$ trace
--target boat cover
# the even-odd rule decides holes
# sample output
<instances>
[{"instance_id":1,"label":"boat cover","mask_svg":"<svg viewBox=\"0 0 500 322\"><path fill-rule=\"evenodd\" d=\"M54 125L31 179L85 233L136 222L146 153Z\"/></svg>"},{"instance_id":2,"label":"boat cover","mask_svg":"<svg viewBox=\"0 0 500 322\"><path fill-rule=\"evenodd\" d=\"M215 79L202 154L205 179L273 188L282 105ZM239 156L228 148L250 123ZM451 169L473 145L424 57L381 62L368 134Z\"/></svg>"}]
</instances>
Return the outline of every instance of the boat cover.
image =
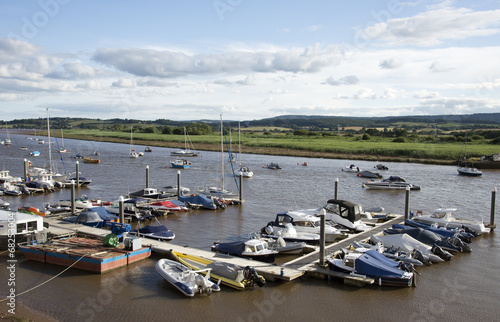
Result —
<instances>
[{"instance_id":1,"label":"boat cover","mask_svg":"<svg viewBox=\"0 0 500 322\"><path fill-rule=\"evenodd\" d=\"M213 262L209 264L208 263L207 268L211 268L213 274L228 278L234 280L236 280L238 276L238 270L241 270L242 268L234 264L219 262Z\"/></svg>"},{"instance_id":2,"label":"boat cover","mask_svg":"<svg viewBox=\"0 0 500 322\"><path fill-rule=\"evenodd\" d=\"M186 203L200 205L204 208L209 209L216 209L216 207L211 199L206 196L202 195L193 195L189 196L178 196L178 199L183 202L188 202Z\"/></svg>"},{"instance_id":3,"label":"boat cover","mask_svg":"<svg viewBox=\"0 0 500 322\"><path fill-rule=\"evenodd\" d=\"M172 231L170 230L165 226L164 225L158 226L147 225L147 226L140 228L139 231L142 234L153 234L156 236L167 237L173 237L174 235Z\"/></svg>"},{"instance_id":4,"label":"boat cover","mask_svg":"<svg viewBox=\"0 0 500 322\"><path fill-rule=\"evenodd\" d=\"M389 265L375 257L371 256L373 254L367 254L365 251L361 256L356 259L355 264L355 271L360 274L377 277L403 277L404 272L396 267ZM374 250L370 250L368 251L378 252ZM380 256L384 257L383 255Z\"/></svg>"},{"instance_id":5,"label":"boat cover","mask_svg":"<svg viewBox=\"0 0 500 322\"><path fill-rule=\"evenodd\" d=\"M90 211L95 212L99 214L99 216L102 220L109 221L116 220L119 218L118 216L111 213L104 207L92 207L87 209Z\"/></svg>"},{"instance_id":6,"label":"boat cover","mask_svg":"<svg viewBox=\"0 0 500 322\"><path fill-rule=\"evenodd\" d=\"M214 245L214 248L219 251L224 252L231 254L241 255L244 252L245 248L245 243L242 241L235 241L237 242L218 243Z\"/></svg>"}]
</instances>

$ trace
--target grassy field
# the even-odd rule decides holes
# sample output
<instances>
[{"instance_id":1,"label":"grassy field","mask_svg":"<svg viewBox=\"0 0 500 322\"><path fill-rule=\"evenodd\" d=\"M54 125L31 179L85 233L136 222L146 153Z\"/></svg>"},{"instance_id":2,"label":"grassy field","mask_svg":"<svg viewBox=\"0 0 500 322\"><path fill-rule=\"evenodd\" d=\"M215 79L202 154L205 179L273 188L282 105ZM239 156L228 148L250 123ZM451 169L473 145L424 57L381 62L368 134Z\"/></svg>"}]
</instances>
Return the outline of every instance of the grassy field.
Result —
<instances>
[{"instance_id":1,"label":"grassy field","mask_svg":"<svg viewBox=\"0 0 500 322\"><path fill-rule=\"evenodd\" d=\"M392 142L392 138L373 138L369 140L361 140L357 137L338 136L326 137L309 137L278 135L249 135L242 133L241 138L242 151L248 153L337 158L362 159L369 160L413 162L451 164L457 161L463 148L462 143L416 143L412 142L400 143ZM74 138L86 140L120 142L125 143L130 142L130 133L122 132L91 130L68 130L63 133L68 138ZM146 133L133 133L134 144L141 145L172 147L184 147L184 136L180 135L151 134ZM211 135L195 136L190 137L195 149L202 150L220 150L220 134L211 134ZM467 148L468 157L478 159L482 156L500 152L500 147L496 145L480 143L468 143ZM232 139L233 150L237 151L238 137L233 132ZM229 135L225 138L229 141Z\"/></svg>"}]
</instances>

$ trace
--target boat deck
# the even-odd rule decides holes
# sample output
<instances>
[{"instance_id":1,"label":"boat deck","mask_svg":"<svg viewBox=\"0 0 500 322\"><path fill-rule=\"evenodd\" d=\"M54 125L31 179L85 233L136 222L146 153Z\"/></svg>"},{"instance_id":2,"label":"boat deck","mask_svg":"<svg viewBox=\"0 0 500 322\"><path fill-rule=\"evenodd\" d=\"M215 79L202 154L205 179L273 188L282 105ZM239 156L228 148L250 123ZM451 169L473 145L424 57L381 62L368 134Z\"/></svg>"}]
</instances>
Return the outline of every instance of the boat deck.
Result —
<instances>
[{"instance_id":1,"label":"boat deck","mask_svg":"<svg viewBox=\"0 0 500 322\"><path fill-rule=\"evenodd\" d=\"M340 274L336 274L324 267L319 267L319 250L303 255L295 259L280 265L271 264L249 259L217 253L209 250L204 250L185 246L177 245L173 242L164 242L146 238L142 238L142 247L151 247L153 251L161 253L168 253L172 250L206 258L212 260L224 262L238 265L242 267L251 266L255 268L259 274L263 275L266 279L271 281L276 280L291 281L300 277L305 274L321 277L331 276L348 279L350 277ZM103 238L111 231L67 222L51 218L45 218L45 222L49 223L49 231L52 236L57 237L64 237L76 234L80 236L92 236ZM325 255L331 254L338 251L342 248L346 247L354 241L360 241L369 238L371 235L381 233L384 229L389 228L393 223L401 223L403 216L391 214L389 220L385 222L376 224L374 228L367 231L352 235L340 241L326 245L325 250ZM373 280L366 278L359 278L350 278L351 282L362 284L373 283Z\"/></svg>"}]
</instances>

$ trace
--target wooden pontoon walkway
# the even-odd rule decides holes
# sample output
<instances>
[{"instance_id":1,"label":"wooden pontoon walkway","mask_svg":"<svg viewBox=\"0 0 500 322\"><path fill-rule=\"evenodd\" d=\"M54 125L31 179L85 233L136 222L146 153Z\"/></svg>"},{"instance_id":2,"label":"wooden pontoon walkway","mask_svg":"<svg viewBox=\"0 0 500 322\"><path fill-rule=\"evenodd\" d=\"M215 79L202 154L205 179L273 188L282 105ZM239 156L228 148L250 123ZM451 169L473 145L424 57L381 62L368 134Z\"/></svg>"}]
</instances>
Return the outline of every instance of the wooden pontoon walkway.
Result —
<instances>
[{"instance_id":1,"label":"wooden pontoon walkway","mask_svg":"<svg viewBox=\"0 0 500 322\"><path fill-rule=\"evenodd\" d=\"M299 257L281 265L271 264L249 259L217 253L212 251L177 245L172 242L164 242L146 238L142 238L142 245L151 247L154 252L167 253L171 250L178 252L204 257L211 260L219 261L238 265L242 267L251 266L255 268L259 274L263 275L269 281L278 280L291 281L305 274L317 275L322 276L331 275L335 276L335 273L318 266L319 260L319 250L313 252ZM52 218L46 218L43 220L49 224L49 232L54 237L62 237L74 235L74 234L92 236L103 238L111 232L109 230L90 227L83 225L75 224ZM368 238L372 235L382 232L384 228L389 228L392 224L401 222L403 216L390 214L393 218L383 223L378 224L372 229L368 231L352 235L338 242L329 244L325 248L325 256L338 251L342 248L346 247L354 241L360 241ZM369 278L360 282L369 283Z\"/></svg>"}]
</instances>

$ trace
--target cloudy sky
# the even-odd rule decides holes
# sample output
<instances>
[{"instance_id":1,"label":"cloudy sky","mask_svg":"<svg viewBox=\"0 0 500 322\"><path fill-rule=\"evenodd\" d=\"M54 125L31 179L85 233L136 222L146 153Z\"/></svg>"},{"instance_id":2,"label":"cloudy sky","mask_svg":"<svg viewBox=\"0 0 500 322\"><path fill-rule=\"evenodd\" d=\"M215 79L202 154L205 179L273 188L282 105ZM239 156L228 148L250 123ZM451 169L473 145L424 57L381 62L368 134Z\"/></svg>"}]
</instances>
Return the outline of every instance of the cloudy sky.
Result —
<instances>
[{"instance_id":1,"label":"cloudy sky","mask_svg":"<svg viewBox=\"0 0 500 322\"><path fill-rule=\"evenodd\" d=\"M250 120L290 114L344 116L378 116L487 113L500 111L500 2L496 0L461 1L385 0L322 1L282 0L216 0L194 1L154 0L145 1L59 0L2 0L0 6L0 120L44 117L46 107L53 117L129 118L149 120L162 119L183 120L218 119L221 112L225 120Z\"/></svg>"}]
</instances>

